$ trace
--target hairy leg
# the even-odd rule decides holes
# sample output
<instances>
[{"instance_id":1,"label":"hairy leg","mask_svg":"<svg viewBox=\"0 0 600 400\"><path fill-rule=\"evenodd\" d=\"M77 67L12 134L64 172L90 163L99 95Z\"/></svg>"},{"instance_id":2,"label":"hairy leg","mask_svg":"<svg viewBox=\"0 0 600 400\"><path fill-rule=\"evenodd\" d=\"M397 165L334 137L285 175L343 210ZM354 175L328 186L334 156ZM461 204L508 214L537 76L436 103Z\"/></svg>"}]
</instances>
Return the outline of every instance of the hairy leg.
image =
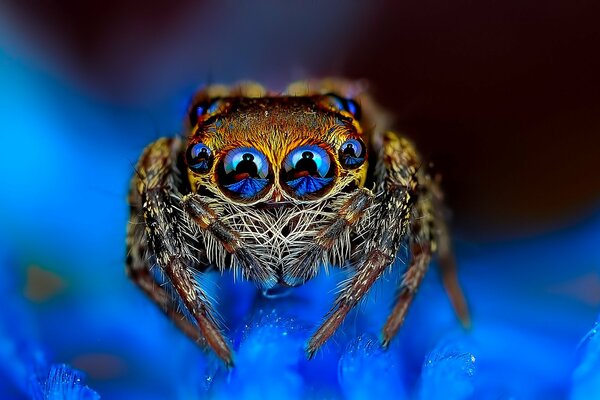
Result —
<instances>
[{"instance_id":1,"label":"hairy leg","mask_svg":"<svg viewBox=\"0 0 600 400\"><path fill-rule=\"evenodd\" d=\"M195 324L191 323L188 319L179 309L179 304L154 278L149 270L149 266L136 261L127 265L127 274L140 288L150 299L154 301L168 318L172 320L174 324L190 338L204 349L207 348L206 340Z\"/></svg>"},{"instance_id":2,"label":"hairy leg","mask_svg":"<svg viewBox=\"0 0 600 400\"><path fill-rule=\"evenodd\" d=\"M354 227L361 219L373 201L373 195L370 190L362 188L346 201L329 224L318 232L313 243L308 248L306 252L300 260L290 266L284 266L284 275L286 282L295 284L307 281L316 275L321 262L326 262L325 257L327 252L336 251L336 246L342 247L346 245L349 251L350 243L342 243L344 237L352 227ZM345 252L340 248L340 253ZM338 260L343 257L337 257Z\"/></svg>"},{"instance_id":3,"label":"hairy leg","mask_svg":"<svg viewBox=\"0 0 600 400\"><path fill-rule=\"evenodd\" d=\"M226 251L232 255L241 267L244 275L251 280L267 288L274 286L277 282L274 272L266 266L260 263L236 232L231 229L227 224L219 219L217 214L204 202L198 194L190 194L183 197L182 201L183 209L201 230L209 234L223 246Z\"/></svg>"},{"instance_id":4,"label":"hairy leg","mask_svg":"<svg viewBox=\"0 0 600 400\"><path fill-rule=\"evenodd\" d=\"M450 232L446 221L445 212L443 201L443 195L436 181L429 179L424 184L431 195L432 211L434 216L434 220L437 254L437 262L441 275L442 282L457 316L465 328L470 328L471 324L471 320L468 306L458 280L456 262L453 251Z\"/></svg>"},{"instance_id":5,"label":"hairy leg","mask_svg":"<svg viewBox=\"0 0 600 400\"><path fill-rule=\"evenodd\" d=\"M403 323L409 307L413 300L425 274L426 273L436 245L434 234L434 218L430 194L426 192L421 192L413 210L413 215L411 223L411 234L409 242L411 260L408 268L403 276L394 306L382 330L382 344L384 348L388 347L391 340L396 335Z\"/></svg>"},{"instance_id":6,"label":"hairy leg","mask_svg":"<svg viewBox=\"0 0 600 400\"><path fill-rule=\"evenodd\" d=\"M200 263L194 249L197 244L190 232L186 230L186 222L182 217L178 198L179 175L176 160L181 145L179 140L162 138L147 147L139 160L133 181L130 196L132 208L142 208L145 239L135 232L139 222L135 220L137 213L132 214L133 223L128 238L130 269L132 278L165 312L179 326L189 335L201 342L205 341L227 365L233 365L233 354L215 323L206 295L195 281L195 267ZM151 263L140 261L146 257L141 246L135 243L148 243L147 250L171 284L185 307L197 324L197 334L192 334L193 330L190 322L181 322L183 314L173 310L173 305L177 303L177 299L171 299L169 293L163 290L155 291L150 271Z\"/></svg>"},{"instance_id":7,"label":"hairy leg","mask_svg":"<svg viewBox=\"0 0 600 400\"><path fill-rule=\"evenodd\" d=\"M173 321L175 325L189 337L203 348L207 346L206 341L196 325L190 322L186 316L180 309L178 299L173 297L155 278L151 271L156 262L148 248L146 233L146 227L144 219L141 197L134 185L129 194L130 214L126 242L127 246L126 267L126 272L129 278L151 299L155 302L167 317Z\"/></svg>"},{"instance_id":8,"label":"hairy leg","mask_svg":"<svg viewBox=\"0 0 600 400\"><path fill-rule=\"evenodd\" d=\"M381 158L383 164L377 166L378 176L376 209L374 215L374 224L369 228L373 231L366 239L361 249L362 255L358 260L356 272L344 286L338 297L334 306L320 327L310 339L306 349L309 359L318 349L339 327L350 310L355 307L394 260L399 251L401 242L407 232L408 227L418 184L416 175L419 165L419 159L411 143L390 132L384 134Z\"/></svg>"},{"instance_id":9,"label":"hairy leg","mask_svg":"<svg viewBox=\"0 0 600 400\"><path fill-rule=\"evenodd\" d=\"M455 311L464 327L470 327L470 317L466 302L458 281L455 259L452 252L450 236L443 213L443 206L441 192L438 186L428 175L419 174L420 190L419 197L414 209L414 214L411 226L411 238L410 242L411 254L411 262L403 278L395 304L382 330L382 346L387 347L400 328L403 322L409 307L428 268L432 256L437 254L442 281Z\"/></svg>"}]
</instances>

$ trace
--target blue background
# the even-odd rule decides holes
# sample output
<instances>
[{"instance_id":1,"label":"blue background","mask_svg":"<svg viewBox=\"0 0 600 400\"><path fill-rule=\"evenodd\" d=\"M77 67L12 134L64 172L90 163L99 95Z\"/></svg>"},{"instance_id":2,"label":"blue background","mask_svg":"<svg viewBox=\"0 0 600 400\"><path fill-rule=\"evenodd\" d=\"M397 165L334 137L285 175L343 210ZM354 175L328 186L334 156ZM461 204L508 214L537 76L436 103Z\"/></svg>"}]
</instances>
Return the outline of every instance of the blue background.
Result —
<instances>
[{"instance_id":1,"label":"blue background","mask_svg":"<svg viewBox=\"0 0 600 400\"><path fill-rule=\"evenodd\" d=\"M506 112L497 107L476 117L457 113L472 125L441 118L428 106L405 105L400 114L432 158L441 153L441 173L449 165L448 191L456 225L456 245L461 279L473 313L473 329L467 333L459 327L432 267L399 335L387 353L377 347L378 333L388 312L400 269L381 280L361 308L349 316L342 330L308 363L302 346L331 304L341 273L319 276L284 299L264 300L252 285L215 275L205 284L218 300L221 317L236 350L236 369L228 372L188 341L124 276L124 240L127 218L126 187L139 153L150 140L179 132L185 106L194 89L209 79L227 82L250 77L278 89L288 80L331 73L357 75L346 61L325 61L340 53L347 61L361 36L376 28L381 11L338 1L318 10L313 6L275 8L267 1L236 7L228 2L187 8L163 15L165 25L156 33L134 18L102 26L103 41L91 42L93 67L57 27L40 25L31 11L5 6L0 17L0 110L2 149L0 160L0 256L2 309L0 313L0 398L62 398L147 398L358 398L388 396L426 398L600 398L600 342L593 329L600 303L600 216L595 173L585 154L566 157L589 183L584 202L565 181L554 182L564 168L554 164L537 171L538 130L557 121L531 110L537 125L509 112L506 117L532 136L517 136L531 147L531 159L515 159L512 167L504 163L506 150L488 153L485 140L480 143L488 162L461 175L447 154L460 154L472 145L466 132L494 123ZM566 93L556 107L577 136L589 132L567 116L591 116L598 102L568 103L573 93ZM426 133L433 128L455 132L462 145L447 149L435 147L446 139L427 139ZM517 170L514 164L530 165L541 181L554 183L553 193L532 183L520 192L520 181L529 179L527 168ZM581 35L565 33L561 51L577 42L573 37L594 37L582 24ZM422 77L408 65L388 81ZM492 174L496 165L516 183L514 188ZM400 93L395 87L379 84L378 93ZM507 24L510 33L522 27L516 19ZM503 52L489 53L473 53L502 58ZM555 15L581 15L585 10L565 14L560 10ZM268 51L276 55L267 62L263 57ZM447 90L461 92L449 82ZM227 16L226 30L219 21ZM431 90L431 82L419 82Z\"/></svg>"}]
</instances>

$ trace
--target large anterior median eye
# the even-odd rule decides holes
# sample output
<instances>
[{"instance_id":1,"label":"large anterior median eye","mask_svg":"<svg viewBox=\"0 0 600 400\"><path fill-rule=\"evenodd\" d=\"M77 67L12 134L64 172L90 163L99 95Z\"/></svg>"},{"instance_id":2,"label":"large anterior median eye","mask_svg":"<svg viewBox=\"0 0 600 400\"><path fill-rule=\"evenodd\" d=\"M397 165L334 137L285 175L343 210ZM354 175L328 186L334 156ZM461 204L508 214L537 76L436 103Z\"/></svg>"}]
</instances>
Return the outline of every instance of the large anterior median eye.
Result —
<instances>
[{"instance_id":1,"label":"large anterior median eye","mask_svg":"<svg viewBox=\"0 0 600 400\"><path fill-rule=\"evenodd\" d=\"M318 145L304 145L292 150L284 160L282 171L282 181L291 191L295 195L299 197L310 196L316 196L322 194L329 189L334 178L335 168L327 151Z\"/></svg>"},{"instance_id":2,"label":"large anterior median eye","mask_svg":"<svg viewBox=\"0 0 600 400\"><path fill-rule=\"evenodd\" d=\"M233 197L245 200L250 200L257 197L268 187L270 170L268 162L264 154L253 148L249 147L240 147L230 150L224 157L217 170L219 182L225 193Z\"/></svg>"}]
</instances>

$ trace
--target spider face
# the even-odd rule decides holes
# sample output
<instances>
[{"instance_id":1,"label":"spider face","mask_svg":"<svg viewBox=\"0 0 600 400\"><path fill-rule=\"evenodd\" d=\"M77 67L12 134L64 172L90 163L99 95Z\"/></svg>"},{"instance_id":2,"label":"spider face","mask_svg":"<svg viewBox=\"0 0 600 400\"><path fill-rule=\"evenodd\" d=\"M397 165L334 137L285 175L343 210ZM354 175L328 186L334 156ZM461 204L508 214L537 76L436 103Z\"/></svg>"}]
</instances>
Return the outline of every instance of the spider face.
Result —
<instances>
[{"instance_id":1,"label":"spider face","mask_svg":"<svg viewBox=\"0 0 600 400\"><path fill-rule=\"evenodd\" d=\"M359 112L358 103L330 94L290 97L279 96L254 98L236 97L224 97L201 99L190 108L190 132L185 154L189 182L192 192L203 194L207 203L230 221L233 232L253 248L257 260L266 272L257 284L267 289L277 285L296 286L313 276L320 260L312 260L310 264L298 266L299 254L310 251L320 229L334 217L341 202L363 187L367 176L368 163L362 128L356 117ZM214 250L209 255L209 263L221 260L239 270L239 260L227 254L227 250L217 243L213 235L200 233L205 247ZM329 262L341 264L348 258L351 247L349 235L344 246L327 256Z\"/></svg>"},{"instance_id":2,"label":"spider face","mask_svg":"<svg viewBox=\"0 0 600 400\"><path fill-rule=\"evenodd\" d=\"M346 316L367 293L384 272L394 265L402 243L408 244L411 258L399 288L397 301L382 331L383 343L385 347L398 330L431 259L439 252L442 277L456 311L464 324L468 324L468 312L456 279L448 232L444 219L439 187L422 168L418 153L410 141L387 129L387 120L364 91L361 84L329 80L292 84L284 94L269 93L258 84L248 83L233 87L209 86L196 95L188 113L184 138L162 138L151 144L142 153L132 180L129 199L131 209L127 240L127 270L130 276L179 328L203 347L212 349L228 366L233 365L233 352L216 324L208 298L196 280L199 271L233 269L265 290L278 286L297 286L314 277L323 266L343 267L350 271L350 277L343 285L336 301L327 317L309 341L306 350L309 357L336 331ZM151 272L155 266L161 269L163 278Z\"/></svg>"},{"instance_id":3,"label":"spider face","mask_svg":"<svg viewBox=\"0 0 600 400\"><path fill-rule=\"evenodd\" d=\"M319 202L362 186L365 182L368 166L362 129L356 117L359 111L358 105L333 95L318 96L245 98L229 97L204 99L190 108L191 133L187 147L186 158L191 186L194 191L202 188L225 201L248 206L283 203L294 204Z\"/></svg>"}]
</instances>

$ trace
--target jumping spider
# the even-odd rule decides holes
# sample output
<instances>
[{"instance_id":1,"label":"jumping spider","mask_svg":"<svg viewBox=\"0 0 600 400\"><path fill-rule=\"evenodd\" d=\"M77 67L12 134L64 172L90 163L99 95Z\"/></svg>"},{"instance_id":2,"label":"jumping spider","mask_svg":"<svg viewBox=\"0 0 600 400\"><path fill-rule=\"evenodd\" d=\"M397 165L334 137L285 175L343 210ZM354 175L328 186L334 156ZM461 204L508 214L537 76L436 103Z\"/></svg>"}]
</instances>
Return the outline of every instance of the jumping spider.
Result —
<instances>
[{"instance_id":1,"label":"jumping spider","mask_svg":"<svg viewBox=\"0 0 600 400\"><path fill-rule=\"evenodd\" d=\"M270 93L256 83L244 83L234 87L210 86L196 94L189 110L185 138L161 138L146 147L138 162L129 193L130 215L127 237L127 273L181 330L204 348L210 348L229 366L233 365L232 350L215 322L209 299L196 280L207 270L232 268L264 289L298 286L314 277L322 265L338 265L352 271L325 320L309 340L306 350L309 359L337 329L349 313L395 260L403 243L410 249L410 262L399 287L397 299L382 332L382 344L385 348L398 331L433 256L438 256L442 280L457 314L465 326L469 324L469 315L458 281L447 227L443 217L442 196L437 184L421 167L422 162L412 143L388 128L386 119L359 84L334 80L291 84L284 94ZM152 270L157 265L161 277ZM164 281L174 290L165 289Z\"/></svg>"}]
</instances>

